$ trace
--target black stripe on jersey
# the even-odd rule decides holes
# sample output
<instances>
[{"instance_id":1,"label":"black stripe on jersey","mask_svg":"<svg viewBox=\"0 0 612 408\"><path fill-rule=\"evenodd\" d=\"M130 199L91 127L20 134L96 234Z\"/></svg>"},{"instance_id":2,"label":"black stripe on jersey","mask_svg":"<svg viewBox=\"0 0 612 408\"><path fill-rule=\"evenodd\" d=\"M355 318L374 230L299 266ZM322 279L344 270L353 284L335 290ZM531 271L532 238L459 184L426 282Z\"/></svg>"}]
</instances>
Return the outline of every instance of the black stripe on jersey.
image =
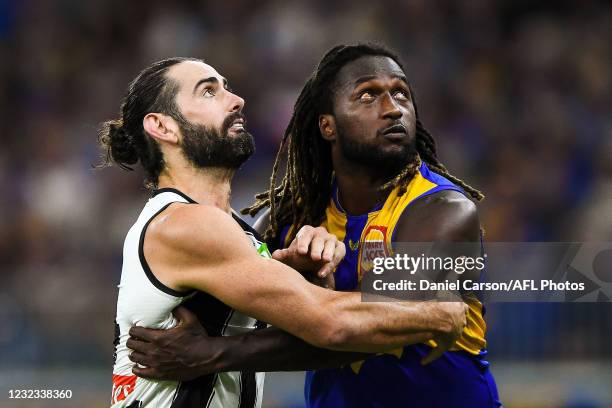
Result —
<instances>
[{"instance_id":1,"label":"black stripe on jersey","mask_svg":"<svg viewBox=\"0 0 612 408\"><path fill-rule=\"evenodd\" d=\"M231 308L216 298L204 292L197 291L195 295L184 302L183 305L197 316L200 322L210 336L217 337L222 335L224 330L233 311Z\"/></svg>"},{"instance_id":2,"label":"black stripe on jersey","mask_svg":"<svg viewBox=\"0 0 612 408\"><path fill-rule=\"evenodd\" d=\"M215 390L213 389L212 393L211 393L208 401L206 405L206 408L209 408L212 401L215 395Z\"/></svg>"},{"instance_id":3,"label":"black stripe on jersey","mask_svg":"<svg viewBox=\"0 0 612 408\"><path fill-rule=\"evenodd\" d=\"M241 387L239 403L239 408L254 408L257 401L257 385L256 380L255 373L250 371L242 371L240 374L240 383Z\"/></svg>"},{"instance_id":4,"label":"black stripe on jersey","mask_svg":"<svg viewBox=\"0 0 612 408\"><path fill-rule=\"evenodd\" d=\"M209 294L202 292L197 292L194 296L185 301L183 305L193 312L197 317L210 336L223 336L234 310ZM199 408L208 406L214 397L214 387L217 380L216 374L212 374L181 383L174 401L170 408ZM254 408L257 401L257 384L254 372L241 372L240 403L239 408ZM259 323L257 327L262 327Z\"/></svg>"},{"instance_id":5,"label":"black stripe on jersey","mask_svg":"<svg viewBox=\"0 0 612 408\"><path fill-rule=\"evenodd\" d=\"M154 197L162 193L169 192L175 193L176 194L180 196L186 200L190 203L197 203L197 202L182 192L174 188L164 188L156 190L152 193L152 197Z\"/></svg>"},{"instance_id":6,"label":"black stripe on jersey","mask_svg":"<svg viewBox=\"0 0 612 408\"><path fill-rule=\"evenodd\" d=\"M257 400L257 392L258 390L256 378L256 373L251 371L241 371L240 374L241 391L240 396L240 400L239 408L251 408L256 406ZM260 330L266 328L268 325L264 322L256 321L255 328L254 330Z\"/></svg>"},{"instance_id":7,"label":"black stripe on jersey","mask_svg":"<svg viewBox=\"0 0 612 408\"><path fill-rule=\"evenodd\" d=\"M170 205L174 203L169 203L161 208L161 209L150 218L144 226L141 232L138 251L141 265L147 277L150 281L155 287L163 292L176 297L182 297L186 296L193 292L191 291L180 292L168 287L159 281L152 272L145 258L144 253L144 241L146 232L149 225L153 219L154 219Z\"/></svg>"},{"instance_id":8,"label":"black stripe on jersey","mask_svg":"<svg viewBox=\"0 0 612 408\"><path fill-rule=\"evenodd\" d=\"M202 325L206 330L210 336L217 337L222 335L234 310L209 294L202 292L197 292L194 296L184 302L183 305L195 314ZM214 387L217 380L217 374L210 374L205 376L199 377L193 380L181 382L176 397L170 408L201 408L209 405L214 396Z\"/></svg>"},{"instance_id":9,"label":"black stripe on jersey","mask_svg":"<svg viewBox=\"0 0 612 408\"><path fill-rule=\"evenodd\" d=\"M117 357L117 349L119 345L120 341L120 328L116 320L115 319L114 326L114 339L113 344L114 348L113 359L113 366L115 365Z\"/></svg>"},{"instance_id":10,"label":"black stripe on jersey","mask_svg":"<svg viewBox=\"0 0 612 408\"><path fill-rule=\"evenodd\" d=\"M193 380L181 382L179 386L180 387L170 408L202 408L211 401L217 374L210 374L205 376L199 377Z\"/></svg>"}]
</instances>

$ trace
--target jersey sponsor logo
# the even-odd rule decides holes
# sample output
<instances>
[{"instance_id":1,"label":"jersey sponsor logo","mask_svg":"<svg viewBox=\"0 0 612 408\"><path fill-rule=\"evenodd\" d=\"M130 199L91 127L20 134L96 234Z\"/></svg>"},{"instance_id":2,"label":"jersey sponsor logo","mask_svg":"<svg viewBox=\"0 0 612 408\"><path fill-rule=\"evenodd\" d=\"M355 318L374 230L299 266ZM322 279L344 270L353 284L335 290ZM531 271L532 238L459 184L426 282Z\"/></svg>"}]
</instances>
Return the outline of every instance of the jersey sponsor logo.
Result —
<instances>
[{"instance_id":1,"label":"jersey sponsor logo","mask_svg":"<svg viewBox=\"0 0 612 408\"><path fill-rule=\"evenodd\" d=\"M366 229L363 235L363 243L359 260L359 277L363 276L363 274L373 269L373 263L375 258L383 258L389 256L390 252L387 246L387 234L388 230L387 226L375 225L369 225Z\"/></svg>"},{"instance_id":2,"label":"jersey sponsor logo","mask_svg":"<svg viewBox=\"0 0 612 408\"><path fill-rule=\"evenodd\" d=\"M125 400L134 390L137 376L133 375L127 376L112 374L113 383L111 404L115 404L120 401Z\"/></svg>"},{"instance_id":3,"label":"jersey sponsor logo","mask_svg":"<svg viewBox=\"0 0 612 408\"><path fill-rule=\"evenodd\" d=\"M355 242L351 239L349 239L349 246L352 251L355 251L359 249L359 241Z\"/></svg>"}]
</instances>

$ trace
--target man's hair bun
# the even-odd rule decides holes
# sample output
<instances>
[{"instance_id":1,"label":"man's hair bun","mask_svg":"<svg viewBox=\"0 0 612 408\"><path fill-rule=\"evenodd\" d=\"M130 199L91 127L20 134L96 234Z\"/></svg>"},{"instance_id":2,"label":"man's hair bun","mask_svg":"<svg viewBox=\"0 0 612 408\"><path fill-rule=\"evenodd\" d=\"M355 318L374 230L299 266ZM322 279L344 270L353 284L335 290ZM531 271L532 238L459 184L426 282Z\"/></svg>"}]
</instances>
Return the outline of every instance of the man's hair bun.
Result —
<instances>
[{"instance_id":1,"label":"man's hair bun","mask_svg":"<svg viewBox=\"0 0 612 408\"><path fill-rule=\"evenodd\" d=\"M101 144L107 151L107 161L109 158L123 168L132 170L129 166L138 162L138 155L133 137L124 128L122 120L111 120L104 123L100 131L99 140Z\"/></svg>"}]
</instances>

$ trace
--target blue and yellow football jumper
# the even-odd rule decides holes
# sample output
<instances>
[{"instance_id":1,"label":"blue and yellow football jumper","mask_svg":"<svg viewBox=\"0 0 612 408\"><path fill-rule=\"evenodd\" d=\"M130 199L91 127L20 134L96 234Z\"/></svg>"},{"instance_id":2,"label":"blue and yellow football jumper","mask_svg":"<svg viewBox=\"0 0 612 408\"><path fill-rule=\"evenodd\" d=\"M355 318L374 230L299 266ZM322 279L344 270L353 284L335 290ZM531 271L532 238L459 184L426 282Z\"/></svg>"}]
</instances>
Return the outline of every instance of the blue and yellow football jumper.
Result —
<instances>
[{"instance_id":1,"label":"blue and yellow football jumper","mask_svg":"<svg viewBox=\"0 0 612 408\"><path fill-rule=\"evenodd\" d=\"M482 304L474 297L467 301L469 308L467 324L462 336L451 350L435 361L425 366L420 365L420 360L427 355L435 343L408 346L336 369L316 370L307 373L305 388L306 405L313 408L406 407L428 407L460 408L501 407L495 383L485 359L486 349L484 312ZM353 216L345 213L339 203L336 188L327 210L323 226L345 243L347 251L346 257L338 266L335 273L336 290L345 291L357 290L363 271L370 269L361 264L368 258L363 256L364 242L381 240L389 251L395 239L395 228L403 213L410 210L410 204L423 197L444 190L453 190L466 194L463 190L445 178L429 170L423 163L403 195L398 197L398 188L392 191L386 200L366 214ZM289 228L285 228L281 237L282 243Z\"/></svg>"}]
</instances>

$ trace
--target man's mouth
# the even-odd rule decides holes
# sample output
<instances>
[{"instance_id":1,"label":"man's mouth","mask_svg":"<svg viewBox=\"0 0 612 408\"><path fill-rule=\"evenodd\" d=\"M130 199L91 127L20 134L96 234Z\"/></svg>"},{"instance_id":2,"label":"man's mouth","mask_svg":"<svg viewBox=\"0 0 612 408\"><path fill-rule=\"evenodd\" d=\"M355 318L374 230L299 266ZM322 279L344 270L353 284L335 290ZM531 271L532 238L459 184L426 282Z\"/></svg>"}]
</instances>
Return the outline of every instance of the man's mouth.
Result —
<instances>
[{"instance_id":1,"label":"man's mouth","mask_svg":"<svg viewBox=\"0 0 612 408\"><path fill-rule=\"evenodd\" d=\"M245 123L244 119L240 118L239 118L232 122L232 123L230 127L229 126L229 130L238 131L244 131L245 129Z\"/></svg>"},{"instance_id":2,"label":"man's mouth","mask_svg":"<svg viewBox=\"0 0 612 408\"><path fill-rule=\"evenodd\" d=\"M382 135L386 137L394 138L398 138L403 137L407 135L407 131L405 127L400 124L396 124L386 128L382 131Z\"/></svg>"}]
</instances>

